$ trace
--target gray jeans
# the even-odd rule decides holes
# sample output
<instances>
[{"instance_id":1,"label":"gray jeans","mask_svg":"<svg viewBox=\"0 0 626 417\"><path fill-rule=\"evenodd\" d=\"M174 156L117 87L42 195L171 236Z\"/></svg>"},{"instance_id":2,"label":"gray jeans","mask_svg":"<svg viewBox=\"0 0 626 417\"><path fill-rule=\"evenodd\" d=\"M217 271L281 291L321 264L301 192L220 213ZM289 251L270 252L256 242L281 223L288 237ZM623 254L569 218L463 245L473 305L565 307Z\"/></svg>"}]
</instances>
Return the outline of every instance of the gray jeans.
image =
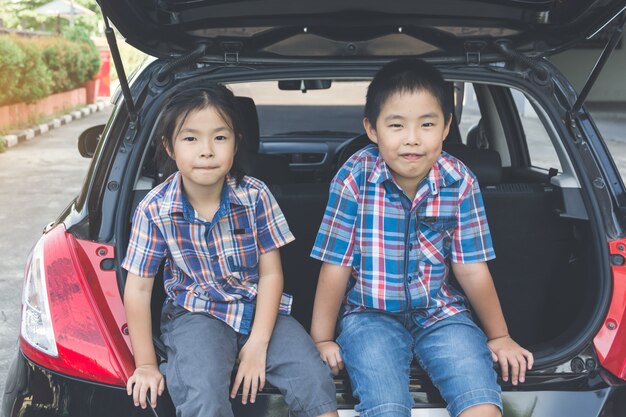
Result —
<instances>
[{"instance_id":1,"label":"gray jeans","mask_svg":"<svg viewBox=\"0 0 626 417\"><path fill-rule=\"evenodd\" d=\"M236 332L224 322L204 314L190 313L181 307L169 302L163 308L161 324L162 339L167 349L168 359L166 370L167 387L176 409L176 417L233 417L229 396L231 377L238 353L249 337ZM279 315L268 348L266 362L266 380L281 391L292 415L299 417L314 417L337 409L334 383L329 368L322 361L318 352L309 335L299 323L290 316Z\"/></svg>"}]
</instances>

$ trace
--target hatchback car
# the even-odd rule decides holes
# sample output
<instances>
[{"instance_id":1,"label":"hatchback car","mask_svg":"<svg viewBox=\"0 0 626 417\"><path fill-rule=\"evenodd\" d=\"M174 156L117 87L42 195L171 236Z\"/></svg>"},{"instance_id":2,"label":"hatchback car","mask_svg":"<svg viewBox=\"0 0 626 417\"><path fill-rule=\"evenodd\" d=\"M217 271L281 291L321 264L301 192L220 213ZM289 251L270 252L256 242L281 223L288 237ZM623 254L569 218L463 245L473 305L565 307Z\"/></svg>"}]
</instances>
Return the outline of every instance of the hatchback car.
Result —
<instances>
[{"instance_id":1,"label":"hatchback car","mask_svg":"<svg viewBox=\"0 0 626 417\"><path fill-rule=\"evenodd\" d=\"M505 416L625 416L626 408L626 190L598 130L584 106L584 98L621 33L626 16L624 0L546 0L336 1L99 0L107 25L109 19L130 44L156 57L126 82L111 29L106 30L122 84L109 123L86 131L79 140L80 152L93 159L81 193L45 231L28 258L24 282L20 348L10 370L3 399L2 416L176 416L167 393L154 410L135 408L124 387L134 368L122 298L126 274L120 267L128 241L133 211L143 197L172 171L154 155L158 141L154 130L165 96L175 85L189 88L211 82L225 83L237 94L246 126L246 172L266 182L279 203L297 240L281 249L286 291L294 296L293 315L308 329L320 263L308 257L327 201L329 181L344 161L368 142L361 125L366 86L379 67L397 57L416 56L435 64L442 72L455 99L454 123L443 149L464 162L479 178L497 257L489 264L512 337L534 353L535 363L524 384L514 386L501 380ZM608 42L604 52L580 95L547 58L604 29ZM413 416L446 416L445 404L424 372L416 364L411 371L410 389L415 401ZM251 406L233 400L236 415L275 416L289 414L280 392L268 386ZM356 415L346 372L335 378L341 416ZM165 295L162 286L154 285L153 304L154 342L163 367L168 360L158 337L159 312Z\"/></svg>"}]
</instances>

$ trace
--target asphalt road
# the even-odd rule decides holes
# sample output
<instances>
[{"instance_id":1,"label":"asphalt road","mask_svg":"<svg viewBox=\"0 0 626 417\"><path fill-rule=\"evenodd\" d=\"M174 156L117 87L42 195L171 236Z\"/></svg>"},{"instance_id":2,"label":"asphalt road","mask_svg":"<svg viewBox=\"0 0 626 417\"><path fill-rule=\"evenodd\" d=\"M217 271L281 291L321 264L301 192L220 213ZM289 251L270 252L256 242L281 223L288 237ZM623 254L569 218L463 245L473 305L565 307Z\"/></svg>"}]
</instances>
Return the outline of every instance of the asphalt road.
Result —
<instances>
[{"instance_id":1,"label":"asphalt road","mask_svg":"<svg viewBox=\"0 0 626 417\"><path fill-rule=\"evenodd\" d=\"M9 365L17 351L17 344L20 302L24 264L28 253L41 234L42 228L56 217L79 191L90 161L79 156L76 144L79 134L88 127L103 123L107 120L111 107L91 115L12 148L0 156L0 221L3 226L0 238L0 393L4 392L5 380ZM607 133L607 143L615 158L623 178L626 178L626 135L623 128L626 120L610 118L605 121L598 120L600 130ZM468 116L467 122L477 122Z\"/></svg>"}]
</instances>

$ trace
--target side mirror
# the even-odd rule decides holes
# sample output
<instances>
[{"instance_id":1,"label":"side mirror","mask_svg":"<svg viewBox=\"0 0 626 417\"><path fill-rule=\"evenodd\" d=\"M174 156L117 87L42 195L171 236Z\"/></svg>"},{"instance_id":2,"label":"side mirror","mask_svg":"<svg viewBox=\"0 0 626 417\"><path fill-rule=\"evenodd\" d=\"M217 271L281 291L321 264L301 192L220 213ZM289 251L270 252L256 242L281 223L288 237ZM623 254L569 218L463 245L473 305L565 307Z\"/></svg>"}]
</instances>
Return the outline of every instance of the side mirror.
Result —
<instances>
[{"instance_id":1,"label":"side mirror","mask_svg":"<svg viewBox=\"0 0 626 417\"><path fill-rule=\"evenodd\" d=\"M103 124L101 125L94 126L87 129L81 133L78 139L78 149L82 157L89 158L93 157L103 130L104 132L105 125Z\"/></svg>"}]
</instances>

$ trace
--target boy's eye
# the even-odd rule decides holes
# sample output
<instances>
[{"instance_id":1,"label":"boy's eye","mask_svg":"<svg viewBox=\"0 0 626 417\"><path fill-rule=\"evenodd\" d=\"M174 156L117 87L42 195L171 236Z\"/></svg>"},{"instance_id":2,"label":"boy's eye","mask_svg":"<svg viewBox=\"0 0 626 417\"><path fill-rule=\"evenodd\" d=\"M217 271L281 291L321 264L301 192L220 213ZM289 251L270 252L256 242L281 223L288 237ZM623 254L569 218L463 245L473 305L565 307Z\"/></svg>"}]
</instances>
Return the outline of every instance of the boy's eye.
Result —
<instances>
[{"instance_id":1,"label":"boy's eye","mask_svg":"<svg viewBox=\"0 0 626 417\"><path fill-rule=\"evenodd\" d=\"M392 128L402 128L402 125L398 123L392 123L394 124L390 124L389 127Z\"/></svg>"},{"instance_id":2,"label":"boy's eye","mask_svg":"<svg viewBox=\"0 0 626 417\"><path fill-rule=\"evenodd\" d=\"M434 125L434 123L432 122L426 122L421 125L424 127L433 127Z\"/></svg>"}]
</instances>

